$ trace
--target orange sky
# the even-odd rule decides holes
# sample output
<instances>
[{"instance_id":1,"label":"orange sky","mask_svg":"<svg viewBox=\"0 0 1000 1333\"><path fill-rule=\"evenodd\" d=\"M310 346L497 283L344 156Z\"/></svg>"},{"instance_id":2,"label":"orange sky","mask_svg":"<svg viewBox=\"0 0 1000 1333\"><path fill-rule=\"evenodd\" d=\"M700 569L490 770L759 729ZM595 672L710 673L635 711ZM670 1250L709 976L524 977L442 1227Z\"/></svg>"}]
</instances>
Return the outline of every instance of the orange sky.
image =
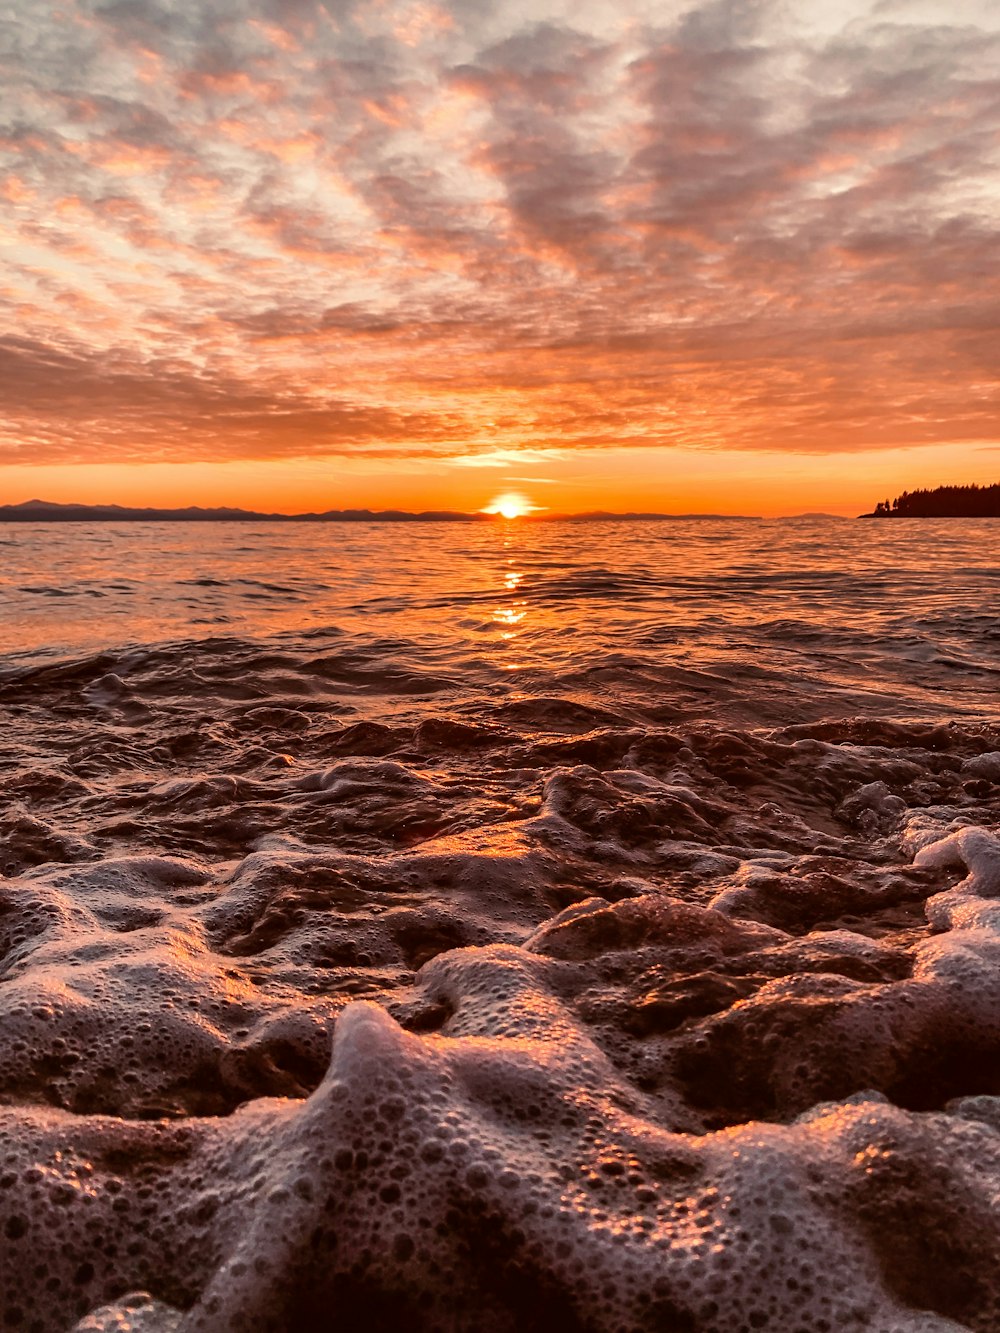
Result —
<instances>
[{"instance_id":1,"label":"orange sky","mask_svg":"<svg viewBox=\"0 0 1000 1333\"><path fill-rule=\"evenodd\" d=\"M159 506L228 505L286 513L350 507L477 510L491 507L503 494L515 493L540 513L574 513L592 510L743 514L771 517L813 511L852 515L871 509L877 500L897 493L903 476L909 489L937 484L943 478L984 483L1000 477L1000 454L948 445L914 450L881 450L847 458L840 454L792 457L776 452L741 454L645 449L596 451L581 456L571 450L530 467L466 467L426 464L412 468L343 463L340 459L197 463L61 465L2 469L9 503L40 497L55 501Z\"/></svg>"},{"instance_id":2,"label":"orange sky","mask_svg":"<svg viewBox=\"0 0 1000 1333\"><path fill-rule=\"evenodd\" d=\"M288 511L347 506L478 509L514 489L539 509L758 513L859 512L904 488L1000 477L997 310L1000 191L1000 18L987 0L805 0L803 5L539 0L529 12L512 0L488 6L404 0L233 0L228 5L39 0L13 22L0 76L0 498L232 505Z\"/></svg>"}]
</instances>

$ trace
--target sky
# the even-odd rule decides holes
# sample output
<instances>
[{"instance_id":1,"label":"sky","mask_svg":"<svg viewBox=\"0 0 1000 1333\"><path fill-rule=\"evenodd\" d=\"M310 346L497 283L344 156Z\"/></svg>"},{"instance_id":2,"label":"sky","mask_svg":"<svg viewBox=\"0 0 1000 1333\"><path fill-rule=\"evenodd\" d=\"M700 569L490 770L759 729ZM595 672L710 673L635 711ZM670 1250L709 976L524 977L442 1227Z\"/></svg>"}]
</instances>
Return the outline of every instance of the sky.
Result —
<instances>
[{"instance_id":1,"label":"sky","mask_svg":"<svg viewBox=\"0 0 1000 1333\"><path fill-rule=\"evenodd\" d=\"M349 506L480 509L513 492L539 512L625 509L735 513L858 512L907 487L1000 479L1000 9L993 0L613 0L6 0L0 6L0 499L235 505L289 511Z\"/></svg>"}]
</instances>

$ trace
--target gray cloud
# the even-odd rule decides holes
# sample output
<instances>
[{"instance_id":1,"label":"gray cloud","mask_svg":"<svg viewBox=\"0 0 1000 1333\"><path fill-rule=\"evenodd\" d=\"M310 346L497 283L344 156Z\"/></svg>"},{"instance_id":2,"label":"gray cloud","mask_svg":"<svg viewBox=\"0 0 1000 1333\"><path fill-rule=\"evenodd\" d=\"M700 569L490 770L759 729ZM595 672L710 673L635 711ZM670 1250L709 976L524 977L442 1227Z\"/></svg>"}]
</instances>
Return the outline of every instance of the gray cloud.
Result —
<instances>
[{"instance_id":1,"label":"gray cloud","mask_svg":"<svg viewBox=\"0 0 1000 1333\"><path fill-rule=\"evenodd\" d=\"M75 462L88 447L96 460L111 455L122 461L143 461L162 456L186 461L257 457L297 456L311 452L384 454L384 441L406 439L406 448L393 447L388 453L429 457L443 425L438 415L409 414L338 399L333 395L309 406L298 396L262 393L215 376L198 377L161 364L131 365L38 345L22 339L0 339L0 382L4 383L9 460L36 462L39 443L45 449L45 462ZM17 438L24 439L27 454L23 456ZM53 402L53 386L58 384L58 400Z\"/></svg>"}]
</instances>

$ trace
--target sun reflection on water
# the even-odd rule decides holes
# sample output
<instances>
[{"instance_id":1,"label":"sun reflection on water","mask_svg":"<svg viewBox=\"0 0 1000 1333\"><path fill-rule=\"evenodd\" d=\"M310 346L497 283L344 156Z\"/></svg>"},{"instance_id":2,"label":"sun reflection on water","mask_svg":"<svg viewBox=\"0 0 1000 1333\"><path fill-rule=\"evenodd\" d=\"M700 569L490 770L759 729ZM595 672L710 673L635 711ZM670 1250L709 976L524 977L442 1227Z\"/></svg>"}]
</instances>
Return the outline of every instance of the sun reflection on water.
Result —
<instances>
[{"instance_id":1,"label":"sun reflection on water","mask_svg":"<svg viewBox=\"0 0 1000 1333\"><path fill-rule=\"evenodd\" d=\"M492 619L494 626L500 629L500 638L506 642L518 637L519 631L526 619L529 608L528 600L524 597L513 600L511 595L519 591L525 576L523 570L516 568L519 563L514 555L506 555L506 568L500 572L501 596L506 595L507 600L493 608ZM509 551L512 545L511 535L504 534L503 552Z\"/></svg>"}]
</instances>

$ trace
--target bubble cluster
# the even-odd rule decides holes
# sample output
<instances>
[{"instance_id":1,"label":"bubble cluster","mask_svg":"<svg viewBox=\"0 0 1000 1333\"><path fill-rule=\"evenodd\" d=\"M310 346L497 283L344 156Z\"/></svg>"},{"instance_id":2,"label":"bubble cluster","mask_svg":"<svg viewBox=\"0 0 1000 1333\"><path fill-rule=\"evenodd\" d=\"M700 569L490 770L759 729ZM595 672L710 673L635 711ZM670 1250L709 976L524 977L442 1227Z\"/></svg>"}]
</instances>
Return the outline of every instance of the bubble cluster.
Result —
<instances>
[{"instance_id":1,"label":"bubble cluster","mask_svg":"<svg viewBox=\"0 0 1000 1333\"><path fill-rule=\"evenodd\" d=\"M266 654L241 675L224 645L189 663L167 647L8 683L16 758L0 775L5 843L0 907L0 1327L20 1333L299 1333L328 1328L674 1333L993 1333L1000 1321L1000 871L1000 736L986 726L851 719L762 731L698 724L649 727L570 698L510 700L474 715L431 706L439 684L399 668L386 715L360 705L374 687L367 668L343 655Z\"/></svg>"}]
</instances>

